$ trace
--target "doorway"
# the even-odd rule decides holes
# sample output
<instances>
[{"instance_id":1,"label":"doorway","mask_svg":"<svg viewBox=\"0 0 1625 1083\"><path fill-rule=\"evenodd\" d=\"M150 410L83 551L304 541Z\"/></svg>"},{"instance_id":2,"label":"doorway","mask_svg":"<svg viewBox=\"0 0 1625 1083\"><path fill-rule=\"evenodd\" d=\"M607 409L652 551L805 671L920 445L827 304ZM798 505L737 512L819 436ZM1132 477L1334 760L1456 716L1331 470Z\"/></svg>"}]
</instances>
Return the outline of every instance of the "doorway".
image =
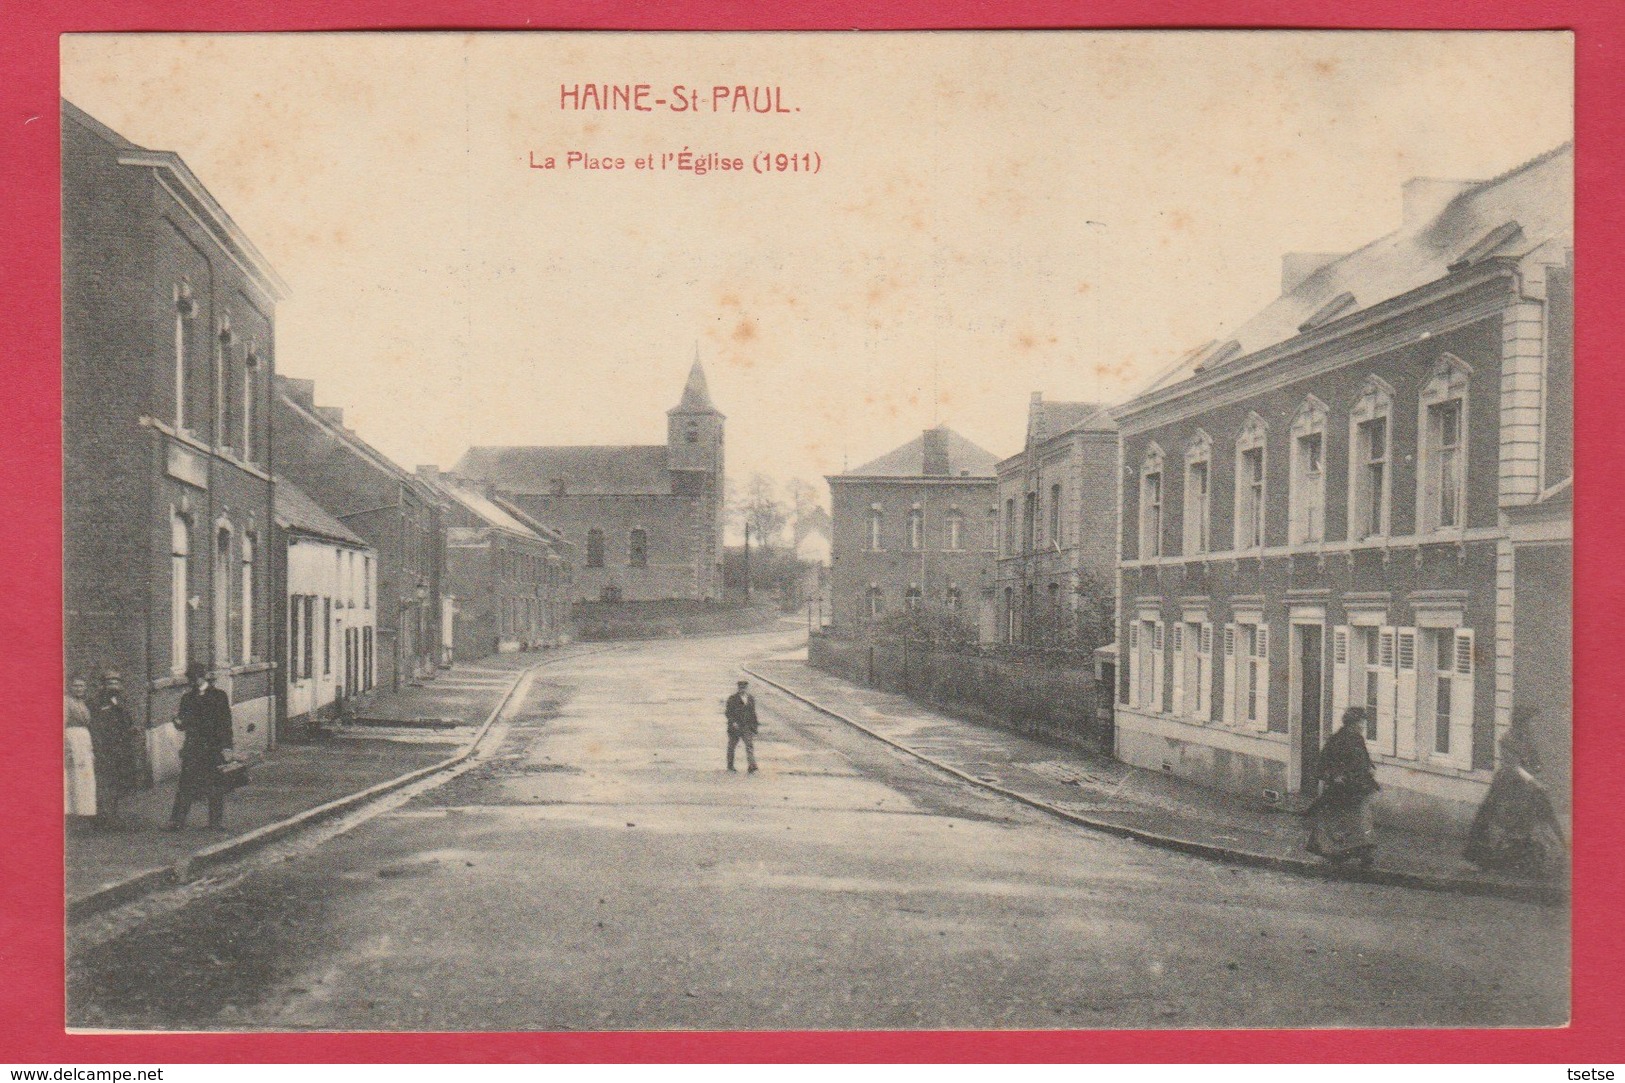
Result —
<instances>
[{"instance_id":1,"label":"doorway","mask_svg":"<svg viewBox=\"0 0 1625 1083\"><path fill-rule=\"evenodd\" d=\"M1319 623L1293 623L1290 675L1290 740L1289 787L1294 792L1302 792L1313 773L1323 738L1324 712L1324 682L1323 625Z\"/></svg>"}]
</instances>

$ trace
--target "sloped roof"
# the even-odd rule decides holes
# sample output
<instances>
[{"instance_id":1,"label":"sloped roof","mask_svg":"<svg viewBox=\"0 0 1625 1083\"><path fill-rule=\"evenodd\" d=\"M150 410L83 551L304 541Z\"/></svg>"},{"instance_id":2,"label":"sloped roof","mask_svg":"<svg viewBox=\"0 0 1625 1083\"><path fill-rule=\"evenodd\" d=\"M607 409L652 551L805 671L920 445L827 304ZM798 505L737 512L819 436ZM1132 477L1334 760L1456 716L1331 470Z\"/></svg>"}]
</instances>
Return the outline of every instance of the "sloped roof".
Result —
<instances>
[{"instance_id":1,"label":"sloped roof","mask_svg":"<svg viewBox=\"0 0 1625 1083\"><path fill-rule=\"evenodd\" d=\"M994 478L997 457L944 425L938 425L934 431L944 434L949 467L945 474L925 474L925 433L898 448L856 468L847 471L840 477L953 477Z\"/></svg>"},{"instance_id":2,"label":"sloped roof","mask_svg":"<svg viewBox=\"0 0 1625 1083\"><path fill-rule=\"evenodd\" d=\"M1203 369L1215 369L1288 340L1308 329L1331 323L1441 279L1460 264L1499 256L1518 257L1551 240L1573 242L1573 144L1565 143L1490 180L1464 183L1460 192L1433 215L1425 215L1360 248L1328 262L1247 320L1235 332L1192 351L1139 394L1176 384Z\"/></svg>"},{"instance_id":3,"label":"sloped roof","mask_svg":"<svg viewBox=\"0 0 1625 1083\"><path fill-rule=\"evenodd\" d=\"M702 365L697 356L692 366L679 404L667 414L701 412L718 413L710 398L707 382Z\"/></svg>"},{"instance_id":4,"label":"sloped roof","mask_svg":"<svg viewBox=\"0 0 1625 1083\"><path fill-rule=\"evenodd\" d=\"M370 549L371 545L352 531L296 486L282 478L277 477L274 486L275 515L278 525L284 529Z\"/></svg>"},{"instance_id":5,"label":"sloped roof","mask_svg":"<svg viewBox=\"0 0 1625 1083\"><path fill-rule=\"evenodd\" d=\"M353 430L322 415L322 407L308 408L291 389L299 382L278 374L276 378L276 388L281 401L307 423L321 429L345 446L354 454L382 472L390 475L415 490L422 499L432 502L435 498L435 492L415 474L396 463L361 437Z\"/></svg>"},{"instance_id":6,"label":"sloped roof","mask_svg":"<svg viewBox=\"0 0 1625 1083\"><path fill-rule=\"evenodd\" d=\"M672 492L666 446L575 446L553 447L521 446L471 447L453 468L456 474L492 484L507 492L528 495L544 495L553 492L555 480L564 482L566 494L627 495L664 495Z\"/></svg>"},{"instance_id":7,"label":"sloped roof","mask_svg":"<svg viewBox=\"0 0 1625 1083\"><path fill-rule=\"evenodd\" d=\"M482 493L452 478L441 475L432 483L444 496L460 505L491 526L513 534L537 540L542 540L539 535L528 526Z\"/></svg>"}]
</instances>

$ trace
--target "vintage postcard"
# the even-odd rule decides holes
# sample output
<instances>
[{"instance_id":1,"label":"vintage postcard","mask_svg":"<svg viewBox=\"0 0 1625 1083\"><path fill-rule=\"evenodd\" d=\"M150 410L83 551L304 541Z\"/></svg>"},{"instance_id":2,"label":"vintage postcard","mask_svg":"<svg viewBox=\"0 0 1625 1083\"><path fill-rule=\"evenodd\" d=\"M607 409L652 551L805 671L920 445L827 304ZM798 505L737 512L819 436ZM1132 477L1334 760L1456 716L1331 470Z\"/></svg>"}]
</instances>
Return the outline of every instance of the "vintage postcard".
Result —
<instances>
[{"instance_id":1,"label":"vintage postcard","mask_svg":"<svg viewBox=\"0 0 1625 1083\"><path fill-rule=\"evenodd\" d=\"M68 34L61 38L62 307L67 1025L73 1031L829 1031L1564 1027L1570 1018L1571 745L1575 41L1565 32L598 33Z\"/></svg>"}]
</instances>

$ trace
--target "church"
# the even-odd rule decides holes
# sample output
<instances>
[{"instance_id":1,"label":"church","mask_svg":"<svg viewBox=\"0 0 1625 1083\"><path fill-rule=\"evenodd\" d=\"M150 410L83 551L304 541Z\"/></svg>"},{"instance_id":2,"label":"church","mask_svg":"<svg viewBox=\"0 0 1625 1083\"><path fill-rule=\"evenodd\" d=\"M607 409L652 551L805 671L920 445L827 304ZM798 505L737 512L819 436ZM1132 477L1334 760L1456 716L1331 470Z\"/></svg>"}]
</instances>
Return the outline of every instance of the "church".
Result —
<instances>
[{"instance_id":1,"label":"church","mask_svg":"<svg viewBox=\"0 0 1625 1083\"><path fill-rule=\"evenodd\" d=\"M498 493L534 519L560 532L576 549L575 585L578 601L720 600L722 596L722 556L724 473L724 415L712 404L702 365L696 357L678 404L667 412L667 440L663 446L502 446L469 448L453 471Z\"/></svg>"}]
</instances>

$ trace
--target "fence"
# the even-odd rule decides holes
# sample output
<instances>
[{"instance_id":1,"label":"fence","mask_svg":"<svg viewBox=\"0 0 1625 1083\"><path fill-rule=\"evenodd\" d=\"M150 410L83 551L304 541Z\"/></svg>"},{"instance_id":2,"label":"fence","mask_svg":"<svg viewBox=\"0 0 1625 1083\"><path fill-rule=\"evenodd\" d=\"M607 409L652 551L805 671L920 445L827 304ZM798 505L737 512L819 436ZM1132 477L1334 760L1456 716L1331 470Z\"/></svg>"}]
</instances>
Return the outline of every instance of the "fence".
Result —
<instances>
[{"instance_id":1,"label":"fence","mask_svg":"<svg viewBox=\"0 0 1625 1083\"><path fill-rule=\"evenodd\" d=\"M1112 744L1109 699L1102 696L1087 660L1075 655L1063 660L1050 651L1040 661L935 651L921 644L890 640L845 639L815 634L809 640L809 664L849 681L906 696L960 717L1090 751L1111 754Z\"/></svg>"}]
</instances>

